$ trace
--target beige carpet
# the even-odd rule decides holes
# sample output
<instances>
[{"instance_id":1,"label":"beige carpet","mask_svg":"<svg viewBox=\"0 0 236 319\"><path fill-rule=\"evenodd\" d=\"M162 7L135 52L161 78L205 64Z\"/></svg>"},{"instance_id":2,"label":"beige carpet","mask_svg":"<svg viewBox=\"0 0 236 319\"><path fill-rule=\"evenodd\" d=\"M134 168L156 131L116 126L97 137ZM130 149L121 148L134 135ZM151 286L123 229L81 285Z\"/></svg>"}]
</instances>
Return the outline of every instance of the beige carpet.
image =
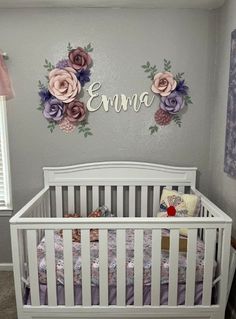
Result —
<instances>
[{"instance_id":1,"label":"beige carpet","mask_svg":"<svg viewBox=\"0 0 236 319\"><path fill-rule=\"evenodd\" d=\"M5 271L1 271L0 274L0 319L17 319L17 317L15 301L14 287L13 274L12 272Z\"/></svg>"}]
</instances>

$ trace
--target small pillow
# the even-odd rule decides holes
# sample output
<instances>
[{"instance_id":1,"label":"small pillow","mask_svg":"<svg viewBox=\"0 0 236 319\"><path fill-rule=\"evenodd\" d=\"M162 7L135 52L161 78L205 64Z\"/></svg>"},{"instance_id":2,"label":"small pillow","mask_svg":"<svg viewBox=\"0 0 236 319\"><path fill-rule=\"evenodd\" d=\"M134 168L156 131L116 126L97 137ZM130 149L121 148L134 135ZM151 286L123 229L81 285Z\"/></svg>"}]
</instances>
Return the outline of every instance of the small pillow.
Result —
<instances>
[{"instance_id":1,"label":"small pillow","mask_svg":"<svg viewBox=\"0 0 236 319\"><path fill-rule=\"evenodd\" d=\"M90 218L105 217L114 217L106 206L103 206L98 208L90 213L89 213L88 217ZM81 238L81 234L79 229L73 229L72 232L72 241L75 242L79 242L80 244ZM97 229L91 229L90 232L90 240L91 242L98 241L99 239L99 230ZM68 218L78 218L81 216L78 214L67 214L63 217ZM64 231L60 230L60 234L63 238L63 232Z\"/></svg>"},{"instance_id":2,"label":"small pillow","mask_svg":"<svg viewBox=\"0 0 236 319\"><path fill-rule=\"evenodd\" d=\"M199 197L193 194L183 194L173 190L169 190L165 188L164 187L162 194L160 202L160 208L161 212L157 214L157 217L167 217L171 214L169 214L169 209L173 207L174 207L176 212L175 215L177 217L193 217L198 215L199 205L200 202ZM187 236L187 229L180 229L180 234L184 236Z\"/></svg>"},{"instance_id":3,"label":"small pillow","mask_svg":"<svg viewBox=\"0 0 236 319\"><path fill-rule=\"evenodd\" d=\"M164 187L162 194L160 202L162 206L163 201L165 203L171 202L173 206L177 206L176 209L181 211L181 205L179 208L178 206L180 203L180 199L184 203L183 207L185 206L187 210L187 214L184 213L186 212L179 213L179 215L187 215L192 217L198 215L199 204L200 200L198 196L193 194L186 194L180 193L174 190L169 190L165 188ZM171 201L171 196L174 196L172 203ZM163 210L161 205L161 207L160 206L162 212ZM176 201L173 200L175 199Z\"/></svg>"},{"instance_id":4,"label":"small pillow","mask_svg":"<svg viewBox=\"0 0 236 319\"><path fill-rule=\"evenodd\" d=\"M188 210L184 201L181 197L181 196L175 194L169 195L167 193L167 196L163 196L160 203L160 208L162 212L167 212L167 214L172 216L183 217L188 215ZM174 208L175 214L169 213L171 211L170 208ZM173 209L172 210L173 212Z\"/></svg>"}]
</instances>

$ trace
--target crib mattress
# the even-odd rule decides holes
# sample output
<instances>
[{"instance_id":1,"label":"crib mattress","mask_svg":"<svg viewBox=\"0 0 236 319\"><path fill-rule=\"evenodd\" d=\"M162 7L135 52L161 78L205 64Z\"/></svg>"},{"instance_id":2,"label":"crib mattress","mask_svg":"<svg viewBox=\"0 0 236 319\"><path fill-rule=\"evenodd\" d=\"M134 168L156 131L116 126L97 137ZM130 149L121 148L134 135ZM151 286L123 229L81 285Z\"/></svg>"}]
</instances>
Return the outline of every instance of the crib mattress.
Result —
<instances>
[{"instance_id":1,"label":"crib mattress","mask_svg":"<svg viewBox=\"0 0 236 319\"><path fill-rule=\"evenodd\" d=\"M152 234L150 230L146 230L144 233L143 258L143 281L144 285L151 285L152 261L151 253L152 249ZM108 279L109 285L116 285L116 268L117 264L116 255L116 230L108 230ZM126 284L129 285L134 283L134 230L126 230ZM54 235L55 251L55 260L57 284L64 284L64 271L63 248L63 239L61 236L59 231L55 231ZM99 285L99 242L90 242L91 268L91 285L95 286ZM73 242L73 275L74 285L81 285L82 281L81 262L81 244L77 242ZM43 238L37 248L38 260L38 264L39 282L43 284L47 284L46 261L46 255L45 238ZM204 270L204 244L199 238L197 241L196 264L196 282L202 282ZM169 261L169 251L161 251L161 284L166 284L169 280L169 270L170 266ZM185 283L186 279L187 255L183 252L179 252L178 267L178 283ZM168 231L163 229L164 235L168 235Z\"/></svg>"}]
</instances>

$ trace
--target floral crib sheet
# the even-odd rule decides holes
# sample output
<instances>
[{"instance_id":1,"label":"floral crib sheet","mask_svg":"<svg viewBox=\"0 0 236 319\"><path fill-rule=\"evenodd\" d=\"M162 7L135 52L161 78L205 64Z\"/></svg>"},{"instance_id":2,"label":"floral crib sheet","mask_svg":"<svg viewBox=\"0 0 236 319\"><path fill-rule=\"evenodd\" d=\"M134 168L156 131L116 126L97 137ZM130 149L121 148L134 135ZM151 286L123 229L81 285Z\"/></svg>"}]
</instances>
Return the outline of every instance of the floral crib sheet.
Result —
<instances>
[{"instance_id":1,"label":"floral crib sheet","mask_svg":"<svg viewBox=\"0 0 236 319\"><path fill-rule=\"evenodd\" d=\"M143 256L143 281L144 285L151 285L152 261L151 253L152 249L152 235L150 230L146 230L144 233ZM116 230L108 230L108 279L109 285L116 284L116 268L117 264L116 255ZM133 284L134 280L134 230L126 230L126 284ZM63 239L58 230L54 232L55 253L56 276L58 284L64 284L64 271L63 248ZM90 243L91 279L91 286L99 285L99 241ZM81 285L82 281L81 266L81 244L77 242L73 242L73 275L74 285ZM39 280L42 284L47 284L46 255L45 238L43 238L37 248ZM200 282L203 280L204 268L204 244L199 238L197 241L196 264L196 282ZM169 252L163 250L161 253L161 285L169 282ZM185 283L186 278L187 258L186 253L182 252L179 252L178 269L178 283ZM164 235L168 235L168 230L163 230Z\"/></svg>"}]
</instances>

